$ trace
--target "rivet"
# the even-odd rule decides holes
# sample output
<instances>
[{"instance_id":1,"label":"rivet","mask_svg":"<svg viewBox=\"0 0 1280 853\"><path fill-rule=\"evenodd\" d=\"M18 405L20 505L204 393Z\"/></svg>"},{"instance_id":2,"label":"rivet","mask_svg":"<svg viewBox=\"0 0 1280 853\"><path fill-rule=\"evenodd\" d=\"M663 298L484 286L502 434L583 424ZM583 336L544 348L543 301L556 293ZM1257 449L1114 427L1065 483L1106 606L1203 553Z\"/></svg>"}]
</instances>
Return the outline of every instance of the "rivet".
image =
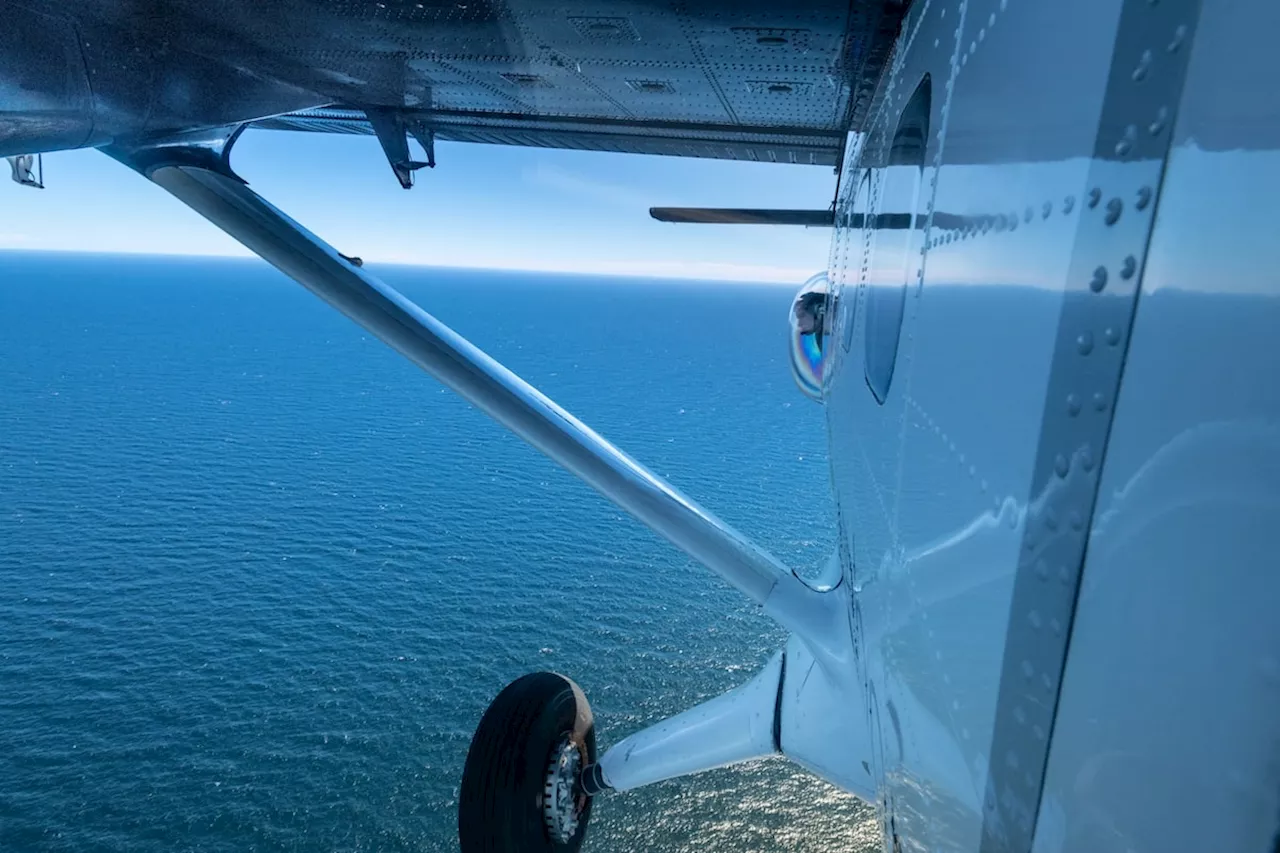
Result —
<instances>
[{"instance_id":1,"label":"rivet","mask_svg":"<svg viewBox=\"0 0 1280 853\"><path fill-rule=\"evenodd\" d=\"M1052 212L1052 204L1049 202L1045 202L1042 207L1042 219L1048 219Z\"/></svg>"},{"instance_id":2,"label":"rivet","mask_svg":"<svg viewBox=\"0 0 1280 853\"><path fill-rule=\"evenodd\" d=\"M1134 82L1141 82L1146 78L1152 59L1152 55L1150 50L1144 50L1137 65L1131 75Z\"/></svg>"},{"instance_id":3,"label":"rivet","mask_svg":"<svg viewBox=\"0 0 1280 853\"><path fill-rule=\"evenodd\" d=\"M1114 327L1107 327L1104 331L1104 336L1108 345L1113 346L1117 345L1120 340L1120 332Z\"/></svg>"},{"instance_id":4,"label":"rivet","mask_svg":"<svg viewBox=\"0 0 1280 853\"><path fill-rule=\"evenodd\" d=\"M1108 201L1104 220L1105 224L1109 226L1113 225L1119 220L1123 207L1123 203L1118 198L1114 198Z\"/></svg>"},{"instance_id":5,"label":"rivet","mask_svg":"<svg viewBox=\"0 0 1280 853\"><path fill-rule=\"evenodd\" d=\"M1121 138L1117 143L1115 149L1117 155L1121 156L1125 156L1132 150L1137 138L1137 128L1133 125L1129 125L1125 130Z\"/></svg>"},{"instance_id":6,"label":"rivet","mask_svg":"<svg viewBox=\"0 0 1280 853\"><path fill-rule=\"evenodd\" d=\"M1021 670L1025 678L1029 680L1033 677L1035 672L1033 666L1029 660L1024 660L1021 665Z\"/></svg>"},{"instance_id":7,"label":"rivet","mask_svg":"<svg viewBox=\"0 0 1280 853\"><path fill-rule=\"evenodd\" d=\"M1005 761L1008 767L1016 770L1019 766L1019 762L1017 754L1014 750L1009 750L1006 755Z\"/></svg>"},{"instance_id":8,"label":"rivet","mask_svg":"<svg viewBox=\"0 0 1280 853\"><path fill-rule=\"evenodd\" d=\"M1092 399L1095 410L1101 412L1106 410L1107 406L1106 396L1099 392L1095 392Z\"/></svg>"},{"instance_id":9,"label":"rivet","mask_svg":"<svg viewBox=\"0 0 1280 853\"><path fill-rule=\"evenodd\" d=\"M1057 618L1052 618L1049 623L1050 629L1055 635L1061 635L1062 627L1060 622Z\"/></svg>"},{"instance_id":10,"label":"rivet","mask_svg":"<svg viewBox=\"0 0 1280 853\"><path fill-rule=\"evenodd\" d=\"M1101 190L1098 188L1092 188L1088 194L1088 206L1091 210L1096 207L1100 201L1101 197Z\"/></svg>"},{"instance_id":11,"label":"rivet","mask_svg":"<svg viewBox=\"0 0 1280 853\"><path fill-rule=\"evenodd\" d=\"M1058 574L1059 580L1063 585L1069 585L1071 580L1071 575L1066 565L1060 566Z\"/></svg>"},{"instance_id":12,"label":"rivet","mask_svg":"<svg viewBox=\"0 0 1280 853\"><path fill-rule=\"evenodd\" d=\"M1136 271L1136 259L1131 255L1123 259L1121 270L1121 277L1127 280L1131 278Z\"/></svg>"},{"instance_id":13,"label":"rivet","mask_svg":"<svg viewBox=\"0 0 1280 853\"><path fill-rule=\"evenodd\" d=\"M1058 529L1059 523L1056 515L1051 508L1046 508L1043 514L1043 518L1045 527L1049 532L1054 532Z\"/></svg>"},{"instance_id":14,"label":"rivet","mask_svg":"<svg viewBox=\"0 0 1280 853\"><path fill-rule=\"evenodd\" d=\"M1026 713L1021 706L1015 706L1013 715L1016 722L1021 725L1025 725L1027 721Z\"/></svg>"},{"instance_id":15,"label":"rivet","mask_svg":"<svg viewBox=\"0 0 1280 853\"><path fill-rule=\"evenodd\" d=\"M1064 201L1063 208L1064 215L1070 214L1073 210L1075 201L1073 196L1067 196Z\"/></svg>"},{"instance_id":16,"label":"rivet","mask_svg":"<svg viewBox=\"0 0 1280 853\"><path fill-rule=\"evenodd\" d=\"M935 38L933 44L934 48L938 48L940 43L939 39Z\"/></svg>"},{"instance_id":17,"label":"rivet","mask_svg":"<svg viewBox=\"0 0 1280 853\"><path fill-rule=\"evenodd\" d=\"M1066 477L1069 471L1069 463L1065 455L1059 454L1055 459L1054 469L1059 477Z\"/></svg>"},{"instance_id":18,"label":"rivet","mask_svg":"<svg viewBox=\"0 0 1280 853\"><path fill-rule=\"evenodd\" d=\"M993 26L996 20L996 16L994 12L989 15L988 22L988 27Z\"/></svg>"},{"instance_id":19,"label":"rivet","mask_svg":"<svg viewBox=\"0 0 1280 853\"><path fill-rule=\"evenodd\" d=\"M1040 580L1047 581L1049 576L1049 570L1047 562L1043 559L1038 560L1035 567L1035 571Z\"/></svg>"},{"instance_id":20,"label":"rivet","mask_svg":"<svg viewBox=\"0 0 1280 853\"><path fill-rule=\"evenodd\" d=\"M1038 612L1034 610L1029 612L1027 619L1032 628L1038 630L1042 625L1042 621Z\"/></svg>"},{"instance_id":21,"label":"rivet","mask_svg":"<svg viewBox=\"0 0 1280 853\"><path fill-rule=\"evenodd\" d=\"M1150 203L1152 196L1152 190L1145 186L1139 189L1137 196L1136 206L1139 211L1144 210Z\"/></svg>"},{"instance_id":22,"label":"rivet","mask_svg":"<svg viewBox=\"0 0 1280 853\"><path fill-rule=\"evenodd\" d=\"M1096 293L1101 291L1105 288L1107 281L1107 271L1105 267L1099 266L1094 271L1089 285L1091 290Z\"/></svg>"},{"instance_id":23,"label":"rivet","mask_svg":"<svg viewBox=\"0 0 1280 853\"><path fill-rule=\"evenodd\" d=\"M1082 355L1089 355L1092 351L1094 347L1094 340L1091 332L1085 330L1076 339L1078 352Z\"/></svg>"},{"instance_id":24,"label":"rivet","mask_svg":"<svg viewBox=\"0 0 1280 853\"><path fill-rule=\"evenodd\" d=\"M1151 135L1159 135L1164 129L1167 124L1168 118L1168 109L1162 106L1157 112L1156 117L1148 126L1148 130Z\"/></svg>"},{"instance_id":25,"label":"rivet","mask_svg":"<svg viewBox=\"0 0 1280 853\"><path fill-rule=\"evenodd\" d=\"M1078 511L1074 510L1069 514L1069 524L1072 529L1078 532L1082 530L1084 524L1082 515Z\"/></svg>"},{"instance_id":26,"label":"rivet","mask_svg":"<svg viewBox=\"0 0 1280 853\"><path fill-rule=\"evenodd\" d=\"M1184 25L1179 25L1175 30L1173 38L1167 47L1168 52L1173 53L1177 52L1180 48L1185 40L1187 33L1187 27Z\"/></svg>"},{"instance_id":27,"label":"rivet","mask_svg":"<svg viewBox=\"0 0 1280 853\"><path fill-rule=\"evenodd\" d=\"M984 41L986 32L985 28L981 28L978 34L977 40L980 42Z\"/></svg>"},{"instance_id":28,"label":"rivet","mask_svg":"<svg viewBox=\"0 0 1280 853\"><path fill-rule=\"evenodd\" d=\"M1090 448L1086 446L1080 450L1078 455L1081 467L1085 472L1093 471L1094 461Z\"/></svg>"},{"instance_id":29,"label":"rivet","mask_svg":"<svg viewBox=\"0 0 1280 853\"><path fill-rule=\"evenodd\" d=\"M1033 727L1033 734L1036 739L1042 741L1045 739L1045 731L1041 726L1037 725Z\"/></svg>"},{"instance_id":30,"label":"rivet","mask_svg":"<svg viewBox=\"0 0 1280 853\"><path fill-rule=\"evenodd\" d=\"M1066 406L1068 414L1072 416L1079 414L1081 407L1081 402L1075 394L1069 394L1066 399Z\"/></svg>"}]
</instances>

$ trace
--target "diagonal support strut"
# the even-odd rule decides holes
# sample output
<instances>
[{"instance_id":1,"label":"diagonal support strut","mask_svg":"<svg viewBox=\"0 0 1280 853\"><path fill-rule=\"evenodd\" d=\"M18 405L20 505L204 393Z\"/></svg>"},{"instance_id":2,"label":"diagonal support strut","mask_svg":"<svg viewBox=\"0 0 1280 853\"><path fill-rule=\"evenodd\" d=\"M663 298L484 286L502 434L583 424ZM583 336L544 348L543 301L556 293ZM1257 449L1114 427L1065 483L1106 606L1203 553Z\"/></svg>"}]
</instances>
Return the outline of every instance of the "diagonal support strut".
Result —
<instances>
[{"instance_id":1,"label":"diagonal support strut","mask_svg":"<svg viewBox=\"0 0 1280 853\"><path fill-rule=\"evenodd\" d=\"M218 140L148 142L136 147L117 145L104 149L109 155L140 172L235 239L356 322L620 507L760 604L769 616L802 639L819 659L843 660L848 650L848 601L845 587L820 592L806 585L776 558L702 508L583 424L533 387L392 288L354 264L255 193L230 170L228 156L237 130Z\"/></svg>"}]
</instances>

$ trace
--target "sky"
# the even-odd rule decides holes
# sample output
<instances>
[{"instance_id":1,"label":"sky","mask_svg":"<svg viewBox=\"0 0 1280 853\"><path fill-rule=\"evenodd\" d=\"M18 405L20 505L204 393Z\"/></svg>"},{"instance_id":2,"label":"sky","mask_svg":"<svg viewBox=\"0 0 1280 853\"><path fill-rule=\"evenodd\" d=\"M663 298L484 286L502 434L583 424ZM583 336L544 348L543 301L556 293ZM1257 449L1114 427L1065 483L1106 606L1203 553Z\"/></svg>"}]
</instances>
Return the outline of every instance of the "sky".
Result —
<instances>
[{"instance_id":1,"label":"sky","mask_svg":"<svg viewBox=\"0 0 1280 853\"><path fill-rule=\"evenodd\" d=\"M436 169L419 171L415 189L401 190L373 137L249 130L233 150L232 166L263 196L344 253L371 261L420 265L517 269L797 284L827 266L830 230L777 226L681 225L655 222L648 217L649 206L828 208L836 188L832 168L438 142ZM45 190L34 190L0 181L0 249L232 256L250 253L156 186L95 150L52 153L44 156Z\"/></svg>"}]
</instances>

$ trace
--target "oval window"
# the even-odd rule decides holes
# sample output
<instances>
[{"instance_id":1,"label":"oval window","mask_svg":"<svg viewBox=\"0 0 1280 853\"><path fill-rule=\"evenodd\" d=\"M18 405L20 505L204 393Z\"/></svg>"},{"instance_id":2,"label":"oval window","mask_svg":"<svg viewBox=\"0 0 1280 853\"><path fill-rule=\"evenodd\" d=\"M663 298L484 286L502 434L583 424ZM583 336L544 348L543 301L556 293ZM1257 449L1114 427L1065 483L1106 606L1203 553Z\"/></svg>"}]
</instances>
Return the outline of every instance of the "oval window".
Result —
<instances>
[{"instance_id":1,"label":"oval window","mask_svg":"<svg viewBox=\"0 0 1280 853\"><path fill-rule=\"evenodd\" d=\"M930 77L925 75L901 113L884 168L879 208L875 223L876 231L875 255L867 293L865 377L869 387L879 403L885 403L893 376L904 314L907 279L917 223L916 215L928 140L931 99Z\"/></svg>"}]
</instances>

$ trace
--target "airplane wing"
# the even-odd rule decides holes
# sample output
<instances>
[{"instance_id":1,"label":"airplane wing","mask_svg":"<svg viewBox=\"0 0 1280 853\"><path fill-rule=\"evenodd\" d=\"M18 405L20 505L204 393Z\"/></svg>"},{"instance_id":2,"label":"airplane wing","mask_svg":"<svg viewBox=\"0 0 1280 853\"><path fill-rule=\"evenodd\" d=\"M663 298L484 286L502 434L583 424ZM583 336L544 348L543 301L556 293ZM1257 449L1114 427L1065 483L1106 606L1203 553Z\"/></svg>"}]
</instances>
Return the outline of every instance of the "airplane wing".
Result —
<instances>
[{"instance_id":1,"label":"airplane wing","mask_svg":"<svg viewBox=\"0 0 1280 853\"><path fill-rule=\"evenodd\" d=\"M836 166L843 148L845 134L833 127L741 125L691 121L670 121L631 117L623 118L556 116L543 113L484 113L434 110L425 112L405 111L407 116L419 117L429 125L436 139L461 142L648 154ZM336 106L298 111L253 122L255 127L294 131L370 135L376 132L362 109Z\"/></svg>"},{"instance_id":2,"label":"airplane wing","mask_svg":"<svg viewBox=\"0 0 1280 853\"><path fill-rule=\"evenodd\" d=\"M232 124L315 132L371 134L382 119L384 148L401 178L418 165L401 150L406 133L430 148L439 140L828 165L839 164L848 129L858 129L871 109L876 87L907 3L896 0L812 0L789 4L754 2L594 2L566 5L524 0L375 0L343 3L297 0L275 2L175 0L139 12L133 4L0 0L0 79L20 83L5 92L5 130L0 135L0 156L90 146Z\"/></svg>"}]
</instances>

